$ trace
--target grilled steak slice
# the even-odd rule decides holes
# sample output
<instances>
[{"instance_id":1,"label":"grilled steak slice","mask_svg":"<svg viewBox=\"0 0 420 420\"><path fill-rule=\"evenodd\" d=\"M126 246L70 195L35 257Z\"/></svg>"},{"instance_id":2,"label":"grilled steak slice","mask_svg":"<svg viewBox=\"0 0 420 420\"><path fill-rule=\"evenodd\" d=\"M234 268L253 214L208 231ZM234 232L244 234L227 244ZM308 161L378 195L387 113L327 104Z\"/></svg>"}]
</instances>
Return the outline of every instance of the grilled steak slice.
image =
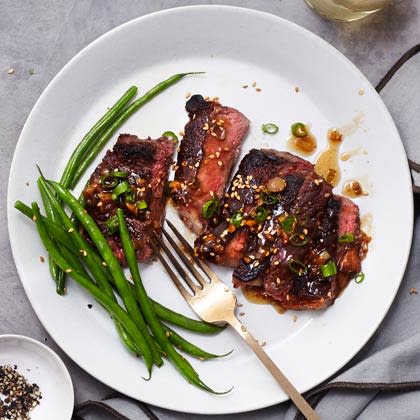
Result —
<instances>
[{"instance_id":1,"label":"grilled steak slice","mask_svg":"<svg viewBox=\"0 0 420 420\"><path fill-rule=\"evenodd\" d=\"M139 261L146 261L152 254L152 249L147 241L152 229L159 229L165 213L164 209L165 201L164 187L168 177L168 173L174 150L174 142L163 136L157 140L145 139L140 139L135 135L121 134L112 151L108 151L102 161L94 171L83 193L86 203L86 210L93 217L108 241L115 255L121 263L125 265L125 259L115 220L117 208L123 208L128 228L136 248L136 254Z\"/></svg>"},{"instance_id":2,"label":"grilled steak slice","mask_svg":"<svg viewBox=\"0 0 420 420\"><path fill-rule=\"evenodd\" d=\"M172 198L181 218L191 230L197 234L202 232L207 223L206 219L202 217L202 210L203 204L213 197L222 195L234 164L239 154L241 143L248 131L249 121L245 116L235 109L223 106L216 101L207 101L200 95L194 95L186 102L186 109L190 118L184 129L185 134L180 146L174 180L170 184Z\"/></svg>"},{"instance_id":3,"label":"grilled steak slice","mask_svg":"<svg viewBox=\"0 0 420 420\"><path fill-rule=\"evenodd\" d=\"M219 264L234 266L233 280L235 287L243 287L261 295L272 299L284 309L321 309L331 305L349 281L360 269L360 262L366 251L367 238L361 233L358 207L348 199L334 195L330 186L315 173L310 163L291 154L272 150L254 150L244 158L228 191L225 195L221 212L196 241L196 253L202 257Z\"/></svg>"}]
</instances>

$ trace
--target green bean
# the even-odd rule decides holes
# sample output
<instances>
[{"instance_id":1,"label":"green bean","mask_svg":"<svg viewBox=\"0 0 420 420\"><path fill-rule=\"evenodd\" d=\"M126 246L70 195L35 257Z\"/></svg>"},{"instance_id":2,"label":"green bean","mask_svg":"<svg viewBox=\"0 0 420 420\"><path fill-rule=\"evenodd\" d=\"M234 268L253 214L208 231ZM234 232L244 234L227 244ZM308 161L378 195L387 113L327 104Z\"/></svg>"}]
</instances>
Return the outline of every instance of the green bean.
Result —
<instances>
[{"instance_id":1,"label":"green bean","mask_svg":"<svg viewBox=\"0 0 420 420\"><path fill-rule=\"evenodd\" d=\"M151 360L158 365L163 363L162 359L157 351L154 347L153 341L149 334L143 317L131 292L128 281L125 277L121 267L107 241L93 219L80 204L76 198L67 190L58 183L52 181L48 181L63 202L67 204L91 238L103 259L115 281L116 288L123 301L128 313L138 326L145 338L147 347L147 357L151 356ZM145 349L142 348L143 355L146 361ZM152 365L146 363L150 370Z\"/></svg>"},{"instance_id":2,"label":"green bean","mask_svg":"<svg viewBox=\"0 0 420 420\"><path fill-rule=\"evenodd\" d=\"M120 236L126 258L134 284L136 293L141 304L142 309L147 322L157 341L172 363L187 380L197 386L210 392L215 392L205 384L204 384L197 373L186 359L181 356L174 348L167 337L163 327L154 312L153 307L145 290L141 279L136 256L134 246L127 227L122 209L118 209L117 212L119 224L119 228Z\"/></svg>"},{"instance_id":3,"label":"green bean","mask_svg":"<svg viewBox=\"0 0 420 420\"><path fill-rule=\"evenodd\" d=\"M49 271L52 277L56 284L56 290L57 294L61 295L65 295L65 273L61 270L50 256L48 256ZM51 220L52 222L56 222L56 217L55 213L50 204L43 191L40 188L41 197L44 206L47 219Z\"/></svg>"},{"instance_id":4,"label":"green bean","mask_svg":"<svg viewBox=\"0 0 420 420\"><path fill-rule=\"evenodd\" d=\"M38 184L42 193L46 200L62 223L66 230L72 233L67 238L69 243L73 243L76 250L76 256L67 252L67 257L68 261L72 266L77 267L81 265L78 256L83 255L86 265L88 266L100 288L112 299L116 302L116 299L113 290L103 269L100 259L98 260L87 242L79 232L75 228L66 212L63 209L55 196L50 189L44 178L41 176L38 181ZM118 321L114 320L115 322L117 331L122 341L130 351L140 354L141 352ZM80 272L87 277L89 277L85 270Z\"/></svg>"},{"instance_id":5,"label":"green bean","mask_svg":"<svg viewBox=\"0 0 420 420\"><path fill-rule=\"evenodd\" d=\"M137 90L137 86L131 86L124 94L97 122L82 139L73 152L63 172L60 182L63 186L67 188L71 185L73 185L73 177L83 159L86 152L94 143L100 134L111 125L117 116L136 94Z\"/></svg>"},{"instance_id":6,"label":"green bean","mask_svg":"<svg viewBox=\"0 0 420 420\"><path fill-rule=\"evenodd\" d=\"M216 333L221 331L226 327L222 327L196 320L176 312L164 306L155 300L151 299L155 311L160 319L190 331L208 334ZM80 248L76 247L70 239L70 236L66 230L48 220L43 216L41 216L49 234L58 242L59 242L66 246L68 250L78 256ZM33 215L31 208L27 206L21 201L17 201L14 207L30 219L32 219ZM105 275L108 275L108 280L113 282L113 278L109 276L109 273L101 263L101 261L95 251L90 246L86 248L87 252L93 256L99 264ZM131 285L132 292L134 295L134 287Z\"/></svg>"},{"instance_id":7,"label":"green bean","mask_svg":"<svg viewBox=\"0 0 420 420\"><path fill-rule=\"evenodd\" d=\"M78 283L84 288L122 324L127 332L135 343L141 349L150 377L150 368L152 361L150 351L146 343L143 335L127 312L124 310L98 287L87 278L76 271L70 265L66 259L61 253L49 236L42 217L40 217L39 209L37 203L33 203L32 208L37 229L42 242L47 251L62 270L67 273Z\"/></svg>"},{"instance_id":8,"label":"green bean","mask_svg":"<svg viewBox=\"0 0 420 420\"><path fill-rule=\"evenodd\" d=\"M222 357L226 356L232 353L233 350L225 354L219 355L214 354L207 352L190 342L185 339L169 327L165 325L163 325L165 332L166 336L168 337L170 342L181 350L191 355L200 359L201 360L205 360Z\"/></svg>"},{"instance_id":9,"label":"green bean","mask_svg":"<svg viewBox=\"0 0 420 420\"><path fill-rule=\"evenodd\" d=\"M198 332L207 334L211 334L216 333L222 331L225 327L223 327L190 318L186 316L176 312L160 304L159 302L152 300L153 306L156 313L159 317L161 319L190 331Z\"/></svg>"},{"instance_id":10,"label":"green bean","mask_svg":"<svg viewBox=\"0 0 420 420\"><path fill-rule=\"evenodd\" d=\"M199 74L202 72L190 72L188 73L182 73L174 75L155 86L141 97L128 106L125 110L121 112L108 128L99 136L89 151L84 155L83 160L79 162L78 166L73 175L73 178L70 184L65 186L73 189L76 184L87 168L107 143L117 129L134 113L158 94L173 85L187 75L195 74Z\"/></svg>"},{"instance_id":11,"label":"green bean","mask_svg":"<svg viewBox=\"0 0 420 420\"><path fill-rule=\"evenodd\" d=\"M79 255L82 255L99 286L106 294L115 300L113 290L101 268L99 268L97 263L90 251L88 252L89 245L86 240L75 228L69 217L62 207L56 197L43 177L38 178L38 184L43 192L45 199L49 201L49 204L62 223L67 232L70 233L71 242L79 249Z\"/></svg>"}]
</instances>

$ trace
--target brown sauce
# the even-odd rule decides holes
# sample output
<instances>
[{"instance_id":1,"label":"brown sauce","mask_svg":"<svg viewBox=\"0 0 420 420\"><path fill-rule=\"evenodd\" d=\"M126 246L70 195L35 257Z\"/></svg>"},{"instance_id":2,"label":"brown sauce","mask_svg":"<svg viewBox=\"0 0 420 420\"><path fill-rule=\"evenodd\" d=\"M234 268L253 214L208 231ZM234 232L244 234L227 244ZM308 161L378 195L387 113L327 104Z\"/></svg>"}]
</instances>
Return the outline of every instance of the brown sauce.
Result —
<instances>
[{"instance_id":1,"label":"brown sauce","mask_svg":"<svg viewBox=\"0 0 420 420\"><path fill-rule=\"evenodd\" d=\"M271 304L278 313L282 314L287 311L275 300L266 294L262 289L258 287L248 286L243 286L242 289L243 294L248 301L252 303L261 304Z\"/></svg>"},{"instance_id":2,"label":"brown sauce","mask_svg":"<svg viewBox=\"0 0 420 420\"><path fill-rule=\"evenodd\" d=\"M293 151L302 155L308 156L314 153L317 147L317 143L316 139L314 135L308 132L308 135L304 137L298 137L291 135L288 140L287 143L289 150Z\"/></svg>"},{"instance_id":3,"label":"brown sauce","mask_svg":"<svg viewBox=\"0 0 420 420\"><path fill-rule=\"evenodd\" d=\"M319 175L323 177L331 186L335 187L340 180L341 176L341 172L339 166L338 154L342 141L342 134L335 129L331 129L328 133L328 145L326 149L317 157L315 164L315 172Z\"/></svg>"},{"instance_id":4,"label":"brown sauce","mask_svg":"<svg viewBox=\"0 0 420 420\"><path fill-rule=\"evenodd\" d=\"M346 181L343 186L342 193L343 195L351 198L355 198L368 195L368 194L363 188L359 180L353 179Z\"/></svg>"}]
</instances>

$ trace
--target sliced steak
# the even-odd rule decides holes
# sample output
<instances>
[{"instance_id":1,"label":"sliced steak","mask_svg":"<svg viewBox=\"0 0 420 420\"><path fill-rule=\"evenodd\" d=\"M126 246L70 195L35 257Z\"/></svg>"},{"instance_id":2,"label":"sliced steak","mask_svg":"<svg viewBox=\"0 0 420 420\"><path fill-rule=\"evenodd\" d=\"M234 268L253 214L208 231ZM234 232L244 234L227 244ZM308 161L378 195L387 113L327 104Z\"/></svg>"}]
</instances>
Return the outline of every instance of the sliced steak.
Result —
<instances>
[{"instance_id":1,"label":"sliced steak","mask_svg":"<svg viewBox=\"0 0 420 420\"><path fill-rule=\"evenodd\" d=\"M358 207L348 199L334 195L330 186L314 172L312 164L291 154L272 150L257 150L253 149L242 161L229 189L226 193L219 213L196 242L196 254L215 263L236 267L232 276L235 287L243 287L275 300L283 309L322 309L332 304L341 291L360 269L360 262L366 251L366 237L361 233ZM328 275L327 264L336 274ZM345 233L349 242L342 242Z\"/></svg>"},{"instance_id":2,"label":"sliced steak","mask_svg":"<svg viewBox=\"0 0 420 420\"><path fill-rule=\"evenodd\" d=\"M241 143L248 131L249 125L248 119L238 111L232 108L223 106L216 101L207 101L200 95L194 95L186 102L186 109L190 118L184 129L184 137L181 142L177 162L174 181L170 182L171 196L181 218L191 230L197 234L202 232L207 223L206 219L202 217L202 206L213 197L220 197L223 193L232 169L239 154Z\"/></svg>"},{"instance_id":3,"label":"sliced steak","mask_svg":"<svg viewBox=\"0 0 420 420\"><path fill-rule=\"evenodd\" d=\"M152 229L159 229L165 213L165 200L164 187L167 180L174 150L174 142L163 136L157 140L147 139L140 139L135 135L121 134L112 150L107 151L106 155L90 177L88 184L83 192L86 203L86 210L93 217L105 236L119 261L124 265L125 261L121 243L115 223L117 208L123 208L128 228L136 248L136 254L139 261L146 261L152 254L152 249L147 241ZM121 185L124 191L119 194L117 188Z\"/></svg>"}]
</instances>

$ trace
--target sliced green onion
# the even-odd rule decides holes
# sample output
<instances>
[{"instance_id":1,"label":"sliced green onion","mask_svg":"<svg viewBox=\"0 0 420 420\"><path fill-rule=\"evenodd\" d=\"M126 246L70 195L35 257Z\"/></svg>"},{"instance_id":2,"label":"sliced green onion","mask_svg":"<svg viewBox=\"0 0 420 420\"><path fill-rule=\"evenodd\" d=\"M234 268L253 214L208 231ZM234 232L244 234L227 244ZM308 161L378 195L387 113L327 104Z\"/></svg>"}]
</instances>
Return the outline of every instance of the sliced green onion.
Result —
<instances>
[{"instance_id":1,"label":"sliced green onion","mask_svg":"<svg viewBox=\"0 0 420 420\"><path fill-rule=\"evenodd\" d=\"M118 231L119 225L118 219L117 215L115 215L111 217L105 222L105 225L107 229L109 234L114 234Z\"/></svg>"},{"instance_id":2,"label":"sliced green onion","mask_svg":"<svg viewBox=\"0 0 420 420\"><path fill-rule=\"evenodd\" d=\"M292 235L289 240L292 245L300 247L305 245L309 242L309 238L305 235L302 233L296 233Z\"/></svg>"},{"instance_id":3,"label":"sliced green onion","mask_svg":"<svg viewBox=\"0 0 420 420\"><path fill-rule=\"evenodd\" d=\"M257 207L256 212L254 219L259 223L261 223L266 220L266 219L268 216L268 211L266 208L259 206L261 207Z\"/></svg>"},{"instance_id":4,"label":"sliced green onion","mask_svg":"<svg viewBox=\"0 0 420 420\"><path fill-rule=\"evenodd\" d=\"M264 123L261 128L264 133L272 135L272 134L276 134L279 130L279 127L276 125L272 123Z\"/></svg>"},{"instance_id":5,"label":"sliced green onion","mask_svg":"<svg viewBox=\"0 0 420 420\"><path fill-rule=\"evenodd\" d=\"M117 170L106 174L101 177L101 183L104 188L113 188L117 186L119 182L119 179L122 179L127 178L128 174L127 172L119 171Z\"/></svg>"},{"instance_id":6,"label":"sliced green onion","mask_svg":"<svg viewBox=\"0 0 420 420\"><path fill-rule=\"evenodd\" d=\"M308 135L308 131L306 125L300 122L295 122L297 123L292 124L291 129L293 136L298 137L305 137Z\"/></svg>"},{"instance_id":7,"label":"sliced green onion","mask_svg":"<svg viewBox=\"0 0 420 420\"><path fill-rule=\"evenodd\" d=\"M136 198L136 196L134 192L132 191L128 191L130 192L125 193L124 197L124 201L127 203L134 203Z\"/></svg>"},{"instance_id":8,"label":"sliced green onion","mask_svg":"<svg viewBox=\"0 0 420 420\"><path fill-rule=\"evenodd\" d=\"M218 211L220 207L220 203L218 198L216 197L215 197L205 202L202 208L202 216L207 219L210 218L215 215Z\"/></svg>"},{"instance_id":9,"label":"sliced green onion","mask_svg":"<svg viewBox=\"0 0 420 420\"><path fill-rule=\"evenodd\" d=\"M131 189L130 185L127 181L123 181L117 185L113 190L112 199L115 200L122 194L130 190Z\"/></svg>"},{"instance_id":10,"label":"sliced green onion","mask_svg":"<svg viewBox=\"0 0 420 420\"><path fill-rule=\"evenodd\" d=\"M166 137L170 139L172 139L174 144L178 144L179 140L177 136L174 132L170 131L167 131L162 134L162 137Z\"/></svg>"},{"instance_id":11,"label":"sliced green onion","mask_svg":"<svg viewBox=\"0 0 420 420\"><path fill-rule=\"evenodd\" d=\"M303 275L307 273L307 267L305 264L298 260L294 259L290 259L288 262L288 266L291 271L299 275Z\"/></svg>"},{"instance_id":12,"label":"sliced green onion","mask_svg":"<svg viewBox=\"0 0 420 420\"><path fill-rule=\"evenodd\" d=\"M289 216L288 216L280 222L283 229L286 233L291 233L294 231L295 227L297 221L295 216L291 215Z\"/></svg>"},{"instance_id":13,"label":"sliced green onion","mask_svg":"<svg viewBox=\"0 0 420 420\"><path fill-rule=\"evenodd\" d=\"M339 237L338 242L341 243L353 243L355 239L354 234L350 232L347 232Z\"/></svg>"},{"instance_id":14,"label":"sliced green onion","mask_svg":"<svg viewBox=\"0 0 420 420\"><path fill-rule=\"evenodd\" d=\"M137 202L136 203L136 207L140 210L142 210L148 208L148 205L145 200L141 200Z\"/></svg>"},{"instance_id":15,"label":"sliced green onion","mask_svg":"<svg viewBox=\"0 0 420 420\"><path fill-rule=\"evenodd\" d=\"M260 193L260 197L266 205L273 205L279 202L278 197L274 194L270 193L262 192Z\"/></svg>"},{"instance_id":16,"label":"sliced green onion","mask_svg":"<svg viewBox=\"0 0 420 420\"><path fill-rule=\"evenodd\" d=\"M330 260L325 264L320 266L321 272L324 278L330 277L336 274L337 274L337 270L336 265L334 261Z\"/></svg>"},{"instance_id":17,"label":"sliced green onion","mask_svg":"<svg viewBox=\"0 0 420 420\"><path fill-rule=\"evenodd\" d=\"M236 212L230 219L230 223L237 228L239 228L244 217L242 212Z\"/></svg>"},{"instance_id":18,"label":"sliced green onion","mask_svg":"<svg viewBox=\"0 0 420 420\"><path fill-rule=\"evenodd\" d=\"M354 277L355 283L359 284L363 282L365 278L365 274L362 272L358 272L360 273L356 274L355 279Z\"/></svg>"}]
</instances>

